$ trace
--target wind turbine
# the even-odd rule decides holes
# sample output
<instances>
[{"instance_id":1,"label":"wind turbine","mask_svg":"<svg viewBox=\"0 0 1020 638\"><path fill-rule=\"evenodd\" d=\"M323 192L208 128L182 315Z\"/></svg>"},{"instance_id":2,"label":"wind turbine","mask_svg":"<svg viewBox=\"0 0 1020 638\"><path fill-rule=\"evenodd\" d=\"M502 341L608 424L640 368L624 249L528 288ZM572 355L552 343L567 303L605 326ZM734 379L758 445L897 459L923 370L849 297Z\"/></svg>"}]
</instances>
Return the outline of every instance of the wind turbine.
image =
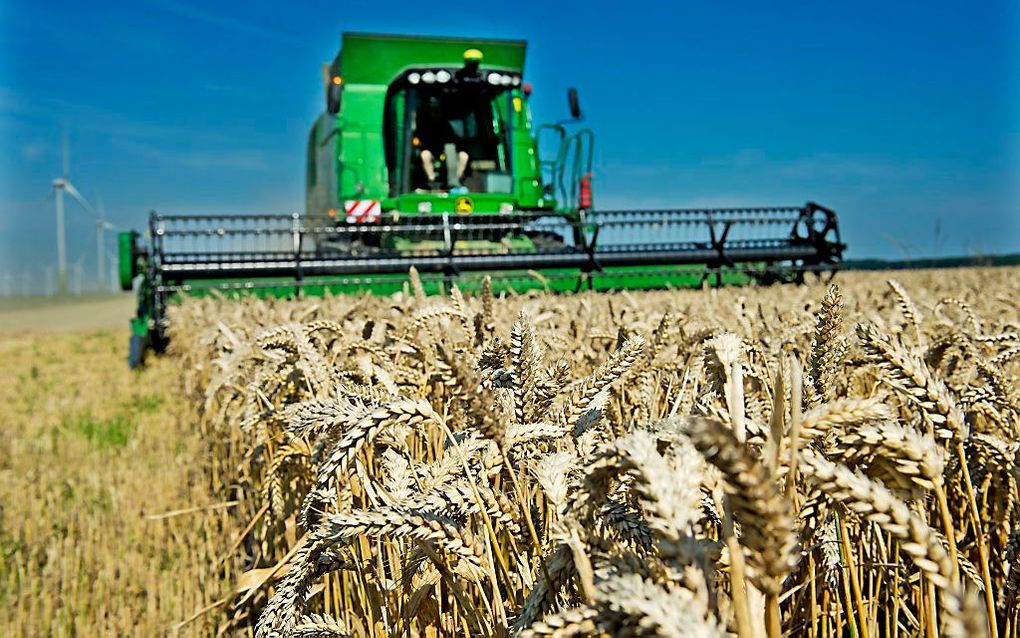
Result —
<instances>
[{"instance_id":1,"label":"wind turbine","mask_svg":"<svg viewBox=\"0 0 1020 638\"><path fill-rule=\"evenodd\" d=\"M117 230L117 226L105 220L105 210L101 196L97 199L98 205L98 211L96 215L97 266L97 272L99 292L106 292L109 288L110 280L106 279L106 274L104 271L104 259L106 255L104 245L104 230L110 230L112 231Z\"/></svg>"},{"instance_id":2,"label":"wind turbine","mask_svg":"<svg viewBox=\"0 0 1020 638\"><path fill-rule=\"evenodd\" d=\"M67 293L67 266L64 207L64 196L65 192L75 200L85 209L96 216L96 211L84 198L69 179L69 154L68 141L66 133L63 138L62 150L63 160L63 171L61 177L53 179L52 184L54 190L56 203L57 246L58 260L57 270L58 286L58 293Z\"/></svg>"}]
</instances>

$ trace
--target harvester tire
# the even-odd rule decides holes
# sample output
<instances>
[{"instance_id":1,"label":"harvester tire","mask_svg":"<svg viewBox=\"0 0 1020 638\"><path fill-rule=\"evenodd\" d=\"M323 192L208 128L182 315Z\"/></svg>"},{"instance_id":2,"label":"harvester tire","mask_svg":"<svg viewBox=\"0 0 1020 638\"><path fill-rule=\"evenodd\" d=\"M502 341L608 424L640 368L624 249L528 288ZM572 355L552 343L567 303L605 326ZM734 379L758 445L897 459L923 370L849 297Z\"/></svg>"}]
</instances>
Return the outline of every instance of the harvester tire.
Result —
<instances>
[{"instance_id":1,"label":"harvester tire","mask_svg":"<svg viewBox=\"0 0 1020 638\"><path fill-rule=\"evenodd\" d=\"M144 360L145 350L145 341L144 337L137 335L131 335L129 345L128 363L131 370L138 369L142 364Z\"/></svg>"}]
</instances>

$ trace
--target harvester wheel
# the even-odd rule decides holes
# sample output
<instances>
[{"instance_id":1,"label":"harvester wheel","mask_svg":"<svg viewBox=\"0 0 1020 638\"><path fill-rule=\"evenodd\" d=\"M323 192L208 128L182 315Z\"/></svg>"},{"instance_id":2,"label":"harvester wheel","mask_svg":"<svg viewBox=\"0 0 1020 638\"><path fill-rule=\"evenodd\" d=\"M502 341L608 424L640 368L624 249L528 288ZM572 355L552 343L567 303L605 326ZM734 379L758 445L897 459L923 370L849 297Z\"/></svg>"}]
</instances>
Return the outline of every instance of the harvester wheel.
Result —
<instances>
[{"instance_id":1,"label":"harvester wheel","mask_svg":"<svg viewBox=\"0 0 1020 638\"><path fill-rule=\"evenodd\" d=\"M139 335L131 335L129 345L129 354L128 358L129 368L133 370L139 368L142 364L144 360L145 350L145 338Z\"/></svg>"}]
</instances>

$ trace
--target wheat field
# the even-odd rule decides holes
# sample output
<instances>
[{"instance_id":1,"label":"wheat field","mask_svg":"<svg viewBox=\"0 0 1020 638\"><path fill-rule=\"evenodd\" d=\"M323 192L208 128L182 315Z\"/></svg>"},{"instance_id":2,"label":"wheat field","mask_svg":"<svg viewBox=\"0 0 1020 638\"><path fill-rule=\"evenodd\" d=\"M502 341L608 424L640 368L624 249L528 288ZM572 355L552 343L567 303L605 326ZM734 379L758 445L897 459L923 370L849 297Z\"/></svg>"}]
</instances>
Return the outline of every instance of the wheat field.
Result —
<instances>
[{"instance_id":1,"label":"wheat field","mask_svg":"<svg viewBox=\"0 0 1020 638\"><path fill-rule=\"evenodd\" d=\"M238 501L243 533L230 543L238 587L223 612L227 626L262 636L635 635L973 636L1017 633L1017 390L1020 320L1013 270L840 275L832 285L565 296L464 297L454 287L444 296L426 297L414 283L394 298L333 298L286 301L189 300L173 316L175 352L220 462L216 471Z\"/></svg>"},{"instance_id":2,"label":"wheat field","mask_svg":"<svg viewBox=\"0 0 1020 638\"><path fill-rule=\"evenodd\" d=\"M178 494L146 511L182 510L192 501L197 512L158 520L180 528L157 539L172 545L181 564L140 585L93 572L108 595L122 595L118 613L93 633L150 634L153 628L205 635L311 636L1017 636L1020 534L1016 509L1020 412L1020 304L1015 269L842 274L810 285L579 295L424 295L413 282L398 296L268 300L189 299L173 309L171 353L154 364L168 379L152 390L170 397L154 413L175 416L191 467L148 489ZM88 635L98 615L82 601L70 607L49 580L25 578L31 588L15 590L14 626L27 635L71 614L76 632ZM23 553L5 557L7 583L32 566ZM130 588L162 592L158 606L120 593ZM63 534L63 552L74 552L77 529ZM10 508L5 504L3 532L10 536ZM85 513L90 525L117 523ZM47 520L42 505L31 516Z\"/></svg>"}]
</instances>

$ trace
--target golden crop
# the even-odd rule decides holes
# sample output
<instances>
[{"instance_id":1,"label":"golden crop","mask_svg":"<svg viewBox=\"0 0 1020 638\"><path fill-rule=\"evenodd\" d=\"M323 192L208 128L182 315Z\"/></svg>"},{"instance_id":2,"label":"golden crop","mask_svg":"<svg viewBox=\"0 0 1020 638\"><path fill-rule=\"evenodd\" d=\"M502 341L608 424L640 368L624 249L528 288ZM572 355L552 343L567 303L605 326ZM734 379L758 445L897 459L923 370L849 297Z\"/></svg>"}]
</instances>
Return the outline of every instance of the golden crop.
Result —
<instances>
[{"instance_id":1,"label":"golden crop","mask_svg":"<svg viewBox=\"0 0 1020 638\"><path fill-rule=\"evenodd\" d=\"M829 284L635 293L464 297L457 290L427 298L413 287L391 298L336 297L296 300L189 299L172 309L172 352L138 374L125 370L120 334L3 337L4 437L0 438L0 635L17 635L502 636L1016 636L1020 595L1020 516L1016 508L1020 475L1020 269L842 273Z\"/></svg>"},{"instance_id":2,"label":"golden crop","mask_svg":"<svg viewBox=\"0 0 1020 638\"><path fill-rule=\"evenodd\" d=\"M244 533L231 544L239 585L227 615L232 627L255 626L258 636L615 635L845 635L973 636L1017 633L1017 511L1020 320L1013 270L941 272L840 276L837 285L565 296L464 297L454 287L445 297L425 297L415 286L393 298L333 298L287 301L188 300L173 313L174 343L189 389L201 399L201 425L217 451L217 473L239 501Z\"/></svg>"}]
</instances>

